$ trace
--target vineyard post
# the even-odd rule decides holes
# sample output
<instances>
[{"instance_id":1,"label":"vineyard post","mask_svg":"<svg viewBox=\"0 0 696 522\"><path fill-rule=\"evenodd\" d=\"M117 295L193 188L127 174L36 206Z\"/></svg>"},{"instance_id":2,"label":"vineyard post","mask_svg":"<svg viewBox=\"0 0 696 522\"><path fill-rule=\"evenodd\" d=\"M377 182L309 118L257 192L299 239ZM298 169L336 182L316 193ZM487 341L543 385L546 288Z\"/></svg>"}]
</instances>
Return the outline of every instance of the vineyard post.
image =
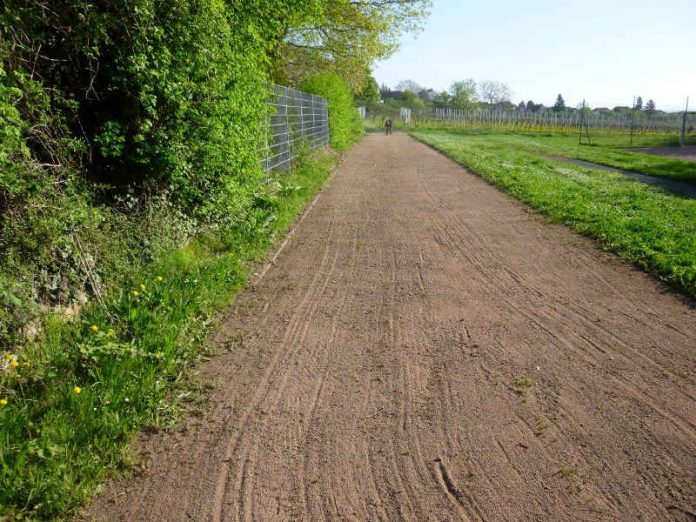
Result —
<instances>
[{"instance_id":1,"label":"vineyard post","mask_svg":"<svg viewBox=\"0 0 696 522\"><path fill-rule=\"evenodd\" d=\"M633 144L634 122L635 117L636 99L635 95L634 94L632 107L631 109L630 130L629 139L629 143L632 148Z\"/></svg>"},{"instance_id":2,"label":"vineyard post","mask_svg":"<svg viewBox=\"0 0 696 522\"><path fill-rule=\"evenodd\" d=\"M685 109L683 115L682 119L682 123L680 135L680 144L682 147L686 145L686 129L688 109L689 101L689 97L687 96Z\"/></svg>"}]
</instances>

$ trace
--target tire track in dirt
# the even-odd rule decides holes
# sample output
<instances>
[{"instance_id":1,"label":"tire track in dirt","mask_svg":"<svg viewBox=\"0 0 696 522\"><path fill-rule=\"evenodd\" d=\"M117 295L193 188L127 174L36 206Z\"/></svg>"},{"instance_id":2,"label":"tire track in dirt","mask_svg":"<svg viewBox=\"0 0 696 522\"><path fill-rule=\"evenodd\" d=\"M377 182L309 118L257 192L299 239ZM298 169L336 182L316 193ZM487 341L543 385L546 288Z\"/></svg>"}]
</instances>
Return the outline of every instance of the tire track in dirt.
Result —
<instances>
[{"instance_id":1,"label":"tire track in dirt","mask_svg":"<svg viewBox=\"0 0 696 522\"><path fill-rule=\"evenodd\" d=\"M321 366L323 370L320 381L316 384L316 391L312 396L313 398L308 406L305 416L307 420L304 432L304 436L306 437L315 419L316 411L327 376L329 373L331 358L331 351L326 349L322 355L323 359ZM345 292L341 299L332 323L330 335L326 343L330 346L333 344L336 338L338 321L345 307L347 296ZM309 512L311 503L307 497L307 456L305 453L302 464L301 497L304 502L304 512ZM353 239L352 252L352 260L356 259L357 253L358 243L356 234Z\"/></svg>"},{"instance_id":2,"label":"tire track in dirt","mask_svg":"<svg viewBox=\"0 0 696 522\"><path fill-rule=\"evenodd\" d=\"M675 425L676 424L681 427L683 426L679 421L675 421ZM653 406L654 409L660 411L660 413L664 413L657 407ZM591 344L596 347L597 345L596 343L592 343L591 341L587 341ZM670 418L670 419L674 421L674 418L669 415L666 416ZM551 334L554 335L555 337L555 334Z\"/></svg>"},{"instance_id":3,"label":"tire track in dirt","mask_svg":"<svg viewBox=\"0 0 696 522\"><path fill-rule=\"evenodd\" d=\"M347 157L292 237L226 314L215 342L230 349L205 364L201 374L215 386L210 405L198 416L185 419L177 432L144 437L141 443L149 465L141 475L112 483L83 516L89 520L199 520L203 521L256 520L689 520L696 501L696 404L696 320L693 309L645 275L621 263L566 228L548 223L436 152L402 135L366 137Z\"/></svg>"},{"instance_id":4,"label":"tire track in dirt","mask_svg":"<svg viewBox=\"0 0 696 522\"><path fill-rule=\"evenodd\" d=\"M323 270L331 256L330 250L325 248L323 257L310 287L288 327L282 341L282 346L290 348L287 352L278 351L277 356L269 367L263 381L259 383L256 394L241 420L240 432L235 438L231 439L224 454L224 462L231 462L233 453L240 454L246 453L240 450L240 440L245 435L244 427L247 423L250 416L256 411L271 393L269 385L272 375L276 372L282 357L291 358L299 348L309 328L311 319L316 311L322 295L335 268L339 252L335 251L328 271ZM239 491L240 497L238 502L240 506L239 518L244 520L248 519L248 513L244 508L244 494L247 489L254 469L253 465L254 459L244 458L242 467L234 487ZM212 520L216 522L221 521L228 480L231 471L228 466L223 466L218 473L217 485L214 498L214 508ZM271 404L270 410L277 404L277 397ZM282 392L283 384L278 393Z\"/></svg>"},{"instance_id":5,"label":"tire track in dirt","mask_svg":"<svg viewBox=\"0 0 696 522\"><path fill-rule=\"evenodd\" d=\"M483 266L490 265L490 260L495 260L496 256L475 231L468 225L455 217L451 221L441 221L441 231L446 234L458 226L467 228L470 236L476 239L476 252L481 252L487 254L487 258L469 255L451 236L445 239L440 235L441 241L459 253L465 262L474 264L484 275ZM588 328L598 330L612 341L603 343L609 345L620 346L632 352L630 356L642 358L655 369L665 371L648 356L636 350L631 350L629 346L611 332L590 321L580 312L574 310L571 303L562 303L553 301L553 296L548 296L556 307L551 307L550 312L558 312L558 305L562 306L563 312L568 312L576 314L577 322L582 323ZM559 342L566 344L568 348L573 349L573 345L568 342L569 337L560 336L544 326L543 321L539 321L539 316L544 317L545 303L540 302L535 306L524 308L518 306L517 311L525 316L527 320L534 323L551 337ZM694 429L696 425L680 417L675 418L655 405L651 405L654 410L668 418L675 426L688 432ZM484 284L494 289L495 293L504 299L507 293L507 288L496 279L489 272ZM604 355L609 353L601 345L582 332L574 332L590 346ZM620 382L614 379L616 385L625 386L632 393L642 393L626 382ZM590 355L591 364L601 364L603 360L598 360ZM627 360L627 356L613 350L612 356L618 356ZM433 200L433 208L450 208L445 205L436 206ZM520 278L515 276L514 281L520 283ZM536 292L538 297L544 297L542 293ZM597 332L593 332L592 337L597 338ZM512 307L510 300L506 303ZM516 274L510 270L509 274ZM422 187L427 191L427 186ZM687 399L691 399L687 394Z\"/></svg>"},{"instance_id":6,"label":"tire track in dirt","mask_svg":"<svg viewBox=\"0 0 696 522\"><path fill-rule=\"evenodd\" d=\"M473 263L478 265L479 266L483 265L483 262L477 262L469 258L468 261L473 262ZM442 208L446 208L446 205L433 205L440 209ZM592 341L588 341L589 344L596 347L597 345L596 343L592 343ZM526 316L532 320L534 320L534 318L529 316ZM680 422L675 421L678 426ZM485 251L485 249L476 249L479 250ZM494 282L490 280L487 282L491 283ZM660 411L659 408L654 408L659 411ZM553 334L551 334L555 337L558 337ZM504 292L505 291L501 292L504 293ZM503 290L505 289L500 289ZM663 413L665 412L660 412Z\"/></svg>"}]
</instances>

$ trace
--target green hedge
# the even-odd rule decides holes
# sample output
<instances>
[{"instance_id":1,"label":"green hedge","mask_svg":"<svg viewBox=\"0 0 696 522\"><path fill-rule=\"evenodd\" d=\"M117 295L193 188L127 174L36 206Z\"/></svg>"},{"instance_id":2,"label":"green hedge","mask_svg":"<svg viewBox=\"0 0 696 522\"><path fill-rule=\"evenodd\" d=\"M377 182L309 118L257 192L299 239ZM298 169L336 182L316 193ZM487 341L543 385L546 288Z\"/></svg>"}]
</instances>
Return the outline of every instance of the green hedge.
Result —
<instances>
[{"instance_id":1,"label":"green hedge","mask_svg":"<svg viewBox=\"0 0 696 522\"><path fill-rule=\"evenodd\" d=\"M130 274L203 231L244 225L262 184L260 154L274 54L288 26L317 18L322 0L181 0L173 3L156 0L56 0L48 6L40 0L6 0L0 8L0 348L15 351L27 341L20 328L28 324L38 328L39 308L71 305L99 292L108 293L120 287Z\"/></svg>"},{"instance_id":2,"label":"green hedge","mask_svg":"<svg viewBox=\"0 0 696 522\"><path fill-rule=\"evenodd\" d=\"M355 106L352 92L347 82L339 76L329 73L323 73L305 80L301 87L304 91L322 96L327 99L329 108L330 142L332 147L340 151L344 151L362 137L364 131L363 123Z\"/></svg>"}]
</instances>

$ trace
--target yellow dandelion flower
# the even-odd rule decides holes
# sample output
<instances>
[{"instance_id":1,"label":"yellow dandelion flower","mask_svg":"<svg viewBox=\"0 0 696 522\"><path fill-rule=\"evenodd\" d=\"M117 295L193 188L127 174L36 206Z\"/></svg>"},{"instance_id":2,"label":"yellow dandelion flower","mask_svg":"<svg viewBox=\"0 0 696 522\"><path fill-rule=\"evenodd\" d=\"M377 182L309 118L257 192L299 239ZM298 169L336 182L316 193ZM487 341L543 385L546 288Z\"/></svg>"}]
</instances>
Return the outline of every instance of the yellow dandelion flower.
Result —
<instances>
[{"instance_id":1,"label":"yellow dandelion flower","mask_svg":"<svg viewBox=\"0 0 696 522\"><path fill-rule=\"evenodd\" d=\"M25 368L29 368L31 367L31 363L29 362L24 362L22 366Z\"/></svg>"},{"instance_id":2,"label":"yellow dandelion flower","mask_svg":"<svg viewBox=\"0 0 696 522\"><path fill-rule=\"evenodd\" d=\"M131 293L133 297L138 297L140 294L141 293L136 290L133 290Z\"/></svg>"},{"instance_id":3,"label":"yellow dandelion flower","mask_svg":"<svg viewBox=\"0 0 696 522\"><path fill-rule=\"evenodd\" d=\"M11 353L6 353L4 357L4 359L9 361L10 360L14 359L14 355Z\"/></svg>"},{"instance_id":4,"label":"yellow dandelion flower","mask_svg":"<svg viewBox=\"0 0 696 522\"><path fill-rule=\"evenodd\" d=\"M10 366L13 368L17 368L19 365L18 361L13 359L10 363Z\"/></svg>"},{"instance_id":5,"label":"yellow dandelion flower","mask_svg":"<svg viewBox=\"0 0 696 522\"><path fill-rule=\"evenodd\" d=\"M156 275L156 279L158 282L162 282L164 278L160 275L158 275L157 277Z\"/></svg>"},{"instance_id":6,"label":"yellow dandelion flower","mask_svg":"<svg viewBox=\"0 0 696 522\"><path fill-rule=\"evenodd\" d=\"M139 286L142 292L143 291L147 288L146 287L145 284L141 283Z\"/></svg>"},{"instance_id":7,"label":"yellow dandelion flower","mask_svg":"<svg viewBox=\"0 0 696 522\"><path fill-rule=\"evenodd\" d=\"M95 324L94 324L90 326L90 330L96 333L97 332L99 331L99 327Z\"/></svg>"},{"instance_id":8,"label":"yellow dandelion flower","mask_svg":"<svg viewBox=\"0 0 696 522\"><path fill-rule=\"evenodd\" d=\"M75 385L72 391L76 394L80 394L82 390L81 387Z\"/></svg>"},{"instance_id":9,"label":"yellow dandelion flower","mask_svg":"<svg viewBox=\"0 0 696 522\"><path fill-rule=\"evenodd\" d=\"M6 398L2 398L1 400L0 398L0 406L4 406L8 404L8 400Z\"/></svg>"}]
</instances>

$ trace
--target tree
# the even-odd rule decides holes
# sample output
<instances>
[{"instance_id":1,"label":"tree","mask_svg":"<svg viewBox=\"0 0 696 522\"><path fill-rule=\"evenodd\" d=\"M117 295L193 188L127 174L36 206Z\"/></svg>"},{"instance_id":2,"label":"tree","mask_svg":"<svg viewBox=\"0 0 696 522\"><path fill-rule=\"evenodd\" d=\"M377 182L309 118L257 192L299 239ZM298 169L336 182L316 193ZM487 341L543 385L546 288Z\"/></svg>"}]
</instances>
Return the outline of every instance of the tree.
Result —
<instances>
[{"instance_id":1,"label":"tree","mask_svg":"<svg viewBox=\"0 0 696 522\"><path fill-rule=\"evenodd\" d=\"M481 99L491 104L497 104L510 100L511 92L507 84L495 81L484 81L479 84L479 91Z\"/></svg>"},{"instance_id":2,"label":"tree","mask_svg":"<svg viewBox=\"0 0 696 522\"><path fill-rule=\"evenodd\" d=\"M449 106L451 98L450 94L446 91L441 91L436 94L433 101L436 107L443 108Z\"/></svg>"},{"instance_id":3,"label":"tree","mask_svg":"<svg viewBox=\"0 0 696 522\"><path fill-rule=\"evenodd\" d=\"M566 108L565 102L561 94L558 94L556 101L553 107L553 111L556 112L561 112L565 110Z\"/></svg>"},{"instance_id":4,"label":"tree","mask_svg":"<svg viewBox=\"0 0 696 522\"><path fill-rule=\"evenodd\" d=\"M576 108L579 113L583 114L588 115L592 113L592 109L589 105L588 106L584 100L582 103L578 103L577 107Z\"/></svg>"},{"instance_id":5,"label":"tree","mask_svg":"<svg viewBox=\"0 0 696 522\"><path fill-rule=\"evenodd\" d=\"M636 99L634 108L637 110L642 110L643 106L643 101L641 96L638 96Z\"/></svg>"},{"instance_id":6,"label":"tree","mask_svg":"<svg viewBox=\"0 0 696 522\"><path fill-rule=\"evenodd\" d=\"M649 99L645 107L647 113L650 115L654 114L656 111L656 105L654 101L655 100Z\"/></svg>"},{"instance_id":7,"label":"tree","mask_svg":"<svg viewBox=\"0 0 696 522\"><path fill-rule=\"evenodd\" d=\"M544 106L541 104L536 104L531 100L529 100L526 105L526 110L529 112L537 112Z\"/></svg>"},{"instance_id":8,"label":"tree","mask_svg":"<svg viewBox=\"0 0 696 522\"><path fill-rule=\"evenodd\" d=\"M425 102L432 102L435 98L437 94L432 88L428 88L426 89L422 89L418 94L421 99Z\"/></svg>"},{"instance_id":9,"label":"tree","mask_svg":"<svg viewBox=\"0 0 696 522\"><path fill-rule=\"evenodd\" d=\"M425 103L418 95L418 94L410 90L403 91L402 104L403 106L408 107L412 109L417 109L425 107Z\"/></svg>"},{"instance_id":10,"label":"tree","mask_svg":"<svg viewBox=\"0 0 696 522\"><path fill-rule=\"evenodd\" d=\"M309 0L317 8L314 16L300 21L290 20L286 22L285 35L275 53L276 78L286 79L290 83L296 83L302 78L321 72L329 71L338 74L348 81L354 92L359 92L364 84L368 68L376 60L387 58L397 50L400 35L406 32L414 32L420 29L423 21L428 14L431 0Z\"/></svg>"},{"instance_id":11,"label":"tree","mask_svg":"<svg viewBox=\"0 0 696 522\"><path fill-rule=\"evenodd\" d=\"M418 83L412 80L402 80L397 84L396 89L397 91L419 93L424 89Z\"/></svg>"},{"instance_id":12,"label":"tree","mask_svg":"<svg viewBox=\"0 0 696 522\"><path fill-rule=\"evenodd\" d=\"M340 151L345 151L358 139L362 136L363 128L362 120L355 108L353 93L345 80L336 74L330 73L324 73L307 79L300 86L303 91L323 96L327 101L329 109L328 114L330 131L330 143L332 147Z\"/></svg>"},{"instance_id":13,"label":"tree","mask_svg":"<svg viewBox=\"0 0 696 522\"><path fill-rule=\"evenodd\" d=\"M449 91L450 96L449 101L449 106L456 109L469 109L474 108L478 105L477 88L476 82L472 79L468 79L463 81L457 81L452 84Z\"/></svg>"},{"instance_id":14,"label":"tree","mask_svg":"<svg viewBox=\"0 0 696 522\"><path fill-rule=\"evenodd\" d=\"M359 100L366 102L379 102L381 99L381 94L380 89L377 82L371 74L367 78L365 85L361 93L360 92Z\"/></svg>"}]
</instances>

